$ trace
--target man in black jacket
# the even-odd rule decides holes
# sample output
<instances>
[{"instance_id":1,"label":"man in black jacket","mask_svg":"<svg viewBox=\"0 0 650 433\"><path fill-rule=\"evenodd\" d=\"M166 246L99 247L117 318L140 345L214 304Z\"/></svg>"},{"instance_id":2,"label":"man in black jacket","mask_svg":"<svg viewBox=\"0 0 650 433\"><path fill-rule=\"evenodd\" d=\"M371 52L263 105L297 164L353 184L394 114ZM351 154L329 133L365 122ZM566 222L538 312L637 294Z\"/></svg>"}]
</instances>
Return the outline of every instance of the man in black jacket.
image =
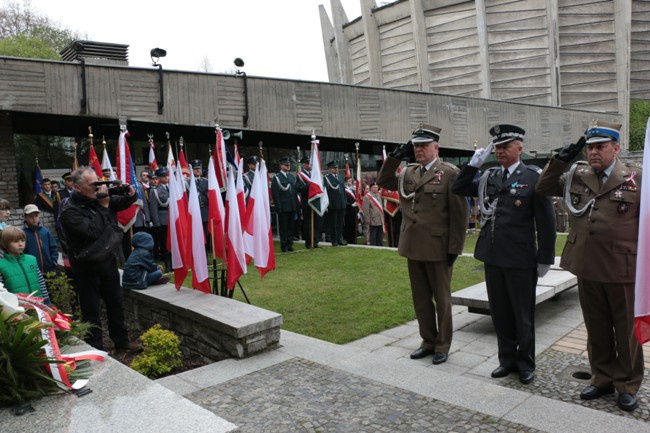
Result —
<instances>
[{"instance_id":1,"label":"man in black jacket","mask_svg":"<svg viewBox=\"0 0 650 433\"><path fill-rule=\"evenodd\" d=\"M276 174L271 183L272 196L279 222L278 231L281 242L281 248L283 252L289 252L294 251L293 244L293 223L298 208L297 205L296 180L293 174L289 172L290 168L290 162L289 158L283 158L279 160L280 172Z\"/></svg>"},{"instance_id":2,"label":"man in black jacket","mask_svg":"<svg viewBox=\"0 0 650 433\"><path fill-rule=\"evenodd\" d=\"M72 174L74 190L61 215L62 228L66 238L70 258L72 278L79 297L82 320L94 325L85 341L96 348L103 349L102 327L100 317L102 299L106 307L109 333L116 349L135 351L139 349L139 345L129 342L128 333L124 323L123 297L117 265L117 261L121 254L122 231L117 222L117 212L126 209L138 199L131 185L123 195L109 196L107 186L94 184L99 180L93 169L88 167L81 167Z\"/></svg>"}]
</instances>

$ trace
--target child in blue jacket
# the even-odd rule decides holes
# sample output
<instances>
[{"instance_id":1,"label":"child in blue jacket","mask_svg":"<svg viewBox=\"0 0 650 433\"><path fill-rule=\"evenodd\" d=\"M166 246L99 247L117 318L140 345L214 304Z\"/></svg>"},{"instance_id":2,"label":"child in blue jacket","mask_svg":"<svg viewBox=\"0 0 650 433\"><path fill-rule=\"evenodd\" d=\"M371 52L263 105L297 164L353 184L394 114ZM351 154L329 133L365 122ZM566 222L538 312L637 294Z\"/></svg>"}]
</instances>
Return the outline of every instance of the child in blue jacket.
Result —
<instances>
[{"instance_id":1,"label":"child in blue jacket","mask_svg":"<svg viewBox=\"0 0 650 433\"><path fill-rule=\"evenodd\" d=\"M154 241L152 236L145 232L139 232L134 234L131 243L134 248L125 263L122 278L122 287L126 289L142 290L147 288L150 285L164 284L169 282L169 277L163 276L162 267L154 261L153 252Z\"/></svg>"}]
</instances>

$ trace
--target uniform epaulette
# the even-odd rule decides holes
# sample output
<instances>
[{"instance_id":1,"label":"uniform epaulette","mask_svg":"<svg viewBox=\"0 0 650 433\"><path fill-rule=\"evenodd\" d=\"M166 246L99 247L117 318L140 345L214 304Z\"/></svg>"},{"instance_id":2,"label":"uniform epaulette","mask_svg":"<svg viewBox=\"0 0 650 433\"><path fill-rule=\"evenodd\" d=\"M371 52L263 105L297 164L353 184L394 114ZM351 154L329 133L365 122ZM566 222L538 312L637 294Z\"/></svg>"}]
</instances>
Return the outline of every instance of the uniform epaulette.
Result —
<instances>
[{"instance_id":1,"label":"uniform epaulette","mask_svg":"<svg viewBox=\"0 0 650 433\"><path fill-rule=\"evenodd\" d=\"M444 161L443 160L441 164L446 166L456 171L460 171L460 169L455 165L451 163Z\"/></svg>"},{"instance_id":2,"label":"uniform epaulette","mask_svg":"<svg viewBox=\"0 0 650 433\"><path fill-rule=\"evenodd\" d=\"M415 166L419 166L420 164L416 162L417 163L411 163L407 164L407 167Z\"/></svg>"},{"instance_id":3,"label":"uniform epaulette","mask_svg":"<svg viewBox=\"0 0 650 433\"><path fill-rule=\"evenodd\" d=\"M542 169L537 166L533 165L527 165L526 167L530 170L536 172L537 174L541 174L542 173Z\"/></svg>"}]
</instances>

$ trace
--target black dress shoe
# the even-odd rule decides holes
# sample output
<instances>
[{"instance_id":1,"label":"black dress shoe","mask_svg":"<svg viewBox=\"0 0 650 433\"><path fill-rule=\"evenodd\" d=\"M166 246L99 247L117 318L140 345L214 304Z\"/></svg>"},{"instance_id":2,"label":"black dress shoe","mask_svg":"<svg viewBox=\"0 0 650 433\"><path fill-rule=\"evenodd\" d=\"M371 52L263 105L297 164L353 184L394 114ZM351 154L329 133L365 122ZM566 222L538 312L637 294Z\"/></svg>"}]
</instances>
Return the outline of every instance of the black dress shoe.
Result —
<instances>
[{"instance_id":1,"label":"black dress shoe","mask_svg":"<svg viewBox=\"0 0 650 433\"><path fill-rule=\"evenodd\" d=\"M413 359L419 359L423 358L432 354L434 354L434 351L426 349L426 348L421 347L416 350L410 354L410 358Z\"/></svg>"},{"instance_id":2,"label":"black dress shoe","mask_svg":"<svg viewBox=\"0 0 650 433\"><path fill-rule=\"evenodd\" d=\"M619 393L617 404L619 408L625 411L631 411L635 410L638 406L638 402L634 395L627 393Z\"/></svg>"},{"instance_id":3,"label":"black dress shoe","mask_svg":"<svg viewBox=\"0 0 650 433\"><path fill-rule=\"evenodd\" d=\"M515 369L511 367L507 367L499 366L491 373L491 377L494 378L500 378L505 377L511 373Z\"/></svg>"},{"instance_id":4,"label":"black dress shoe","mask_svg":"<svg viewBox=\"0 0 650 433\"><path fill-rule=\"evenodd\" d=\"M291 245L289 248L288 246L288 251L290 252L294 252L294 249Z\"/></svg>"},{"instance_id":5,"label":"black dress shoe","mask_svg":"<svg viewBox=\"0 0 650 433\"><path fill-rule=\"evenodd\" d=\"M448 358L448 354L446 353L439 352L434 352L432 363L435 365L441 364L445 362Z\"/></svg>"},{"instance_id":6,"label":"black dress shoe","mask_svg":"<svg viewBox=\"0 0 650 433\"><path fill-rule=\"evenodd\" d=\"M582 390L580 394L580 398L584 400L591 400L596 399L604 395L611 394L615 391L613 388L601 388L593 385L589 385Z\"/></svg>"},{"instance_id":7,"label":"black dress shoe","mask_svg":"<svg viewBox=\"0 0 650 433\"><path fill-rule=\"evenodd\" d=\"M519 376L519 381L523 384L529 384L533 381L534 377L534 371L530 370L523 370L525 371L520 371Z\"/></svg>"}]
</instances>

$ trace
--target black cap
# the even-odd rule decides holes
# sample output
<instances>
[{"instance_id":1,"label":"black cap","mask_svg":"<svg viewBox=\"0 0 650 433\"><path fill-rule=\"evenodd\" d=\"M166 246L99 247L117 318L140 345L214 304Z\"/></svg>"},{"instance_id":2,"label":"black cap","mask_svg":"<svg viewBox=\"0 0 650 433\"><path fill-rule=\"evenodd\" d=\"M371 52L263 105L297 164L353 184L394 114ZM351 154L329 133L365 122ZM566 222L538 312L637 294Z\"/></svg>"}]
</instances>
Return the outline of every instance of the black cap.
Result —
<instances>
[{"instance_id":1,"label":"black cap","mask_svg":"<svg viewBox=\"0 0 650 433\"><path fill-rule=\"evenodd\" d=\"M334 161L331 161L327 163L327 168L338 168L338 162Z\"/></svg>"},{"instance_id":2,"label":"black cap","mask_svg":"<svg viewBox=\"0 0 650 433\"><path fill-rule=\"evenodd\" d=\"M300 163L303 164L311 163L310 162L310 158L308 157L304 157L300 159Z\"/></svg>"},{"instance_id":3,"label":"black cap","mask_svg":"<svg viewBox=\"0 0 650 433\"><path fill-rule=\"evenodd\" d=\"M155 172L151 172L148 176L149 179L153 179L158 177L157 176Z\"/></svg>"},{"instance_id":4,"label":"black cap","mask_svg":"<svg viewBox=\"0 0 650 433\"><path fill-rule=\"evenodd\" d=\"M251 156L246 159L246 163L249 164L256 164L258 161L258 157L254 155L252 156Z\"/></svg>"},{"instance_id":5,"label":"black cap","mask_svg":"<svg viewBox=\"0 0 650 433\"><path fill-rule=\"evenodd\" d=\"M67 180L72 178L72 176L71 172L67 172L63 174L62 177L63 180Z\"/></svg>"},{"instance_id":6,"label":"black cap","mask_svg":"<svg viewBox=\"0 0 650 433\"><path fill-rule=\"evenodd\" d=\"M278 164L282 165L283 164L291 164L290 159L287 157L283 157L285 158L281 158L278 160Z\"/></svg>"},{"instance_id":7,"label":"black cap","mask_svg":"<svg viewBox=\"0 0 650 433\"><path fill-rule=\"evenodd\" d=\"M491 128L489 132L493 139L491 144L496 145L504 144L509 142L515 140L523 141L525 134L525 130L517 126L513 125L505 124L496 125Z\"/></svg>"},{"instance_id":8,"label":"black cap","mask_svg":"<svg viewBox=\"0 0 650 433\"><path fill-rule=\"evenodd\" d=\"M155 173L156 177L168 176L168 172L167 168L158 168Z\"/></svg>"},{"instance_id":9,"label":"black cap","mask_svg":"<svg viewBox=\"0 0 650 433\"><path fill-rule=\"evenodd\" d=\"M202 161L198 159L190 161L190 164L194 170L196 168L201 168L202 166Z\"/></svg>"}]
</instances>

